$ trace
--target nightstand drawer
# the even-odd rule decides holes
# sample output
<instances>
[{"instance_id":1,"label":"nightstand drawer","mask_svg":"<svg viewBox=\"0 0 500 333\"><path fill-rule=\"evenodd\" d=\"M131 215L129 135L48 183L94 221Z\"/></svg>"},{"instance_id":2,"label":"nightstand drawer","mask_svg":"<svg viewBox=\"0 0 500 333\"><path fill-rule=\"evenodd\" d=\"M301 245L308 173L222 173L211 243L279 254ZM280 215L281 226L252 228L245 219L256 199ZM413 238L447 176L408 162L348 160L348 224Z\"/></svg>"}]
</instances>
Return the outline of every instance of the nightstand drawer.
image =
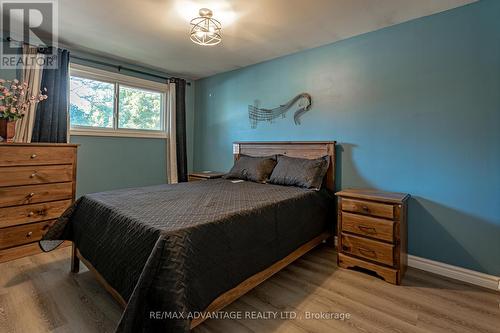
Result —
<instances>
[{"instance_id":1,"label":"nightstand drawer","mask_svg":"<svg viewBox=\"0 0 500 333\"><path fill-rule=\"evenodd\" d=\"M342 231L344 231L378 239L386 241L393 242L394 240L394 221L385 220L357 214L342 212L342 219L341 223L342 227Z\"/></svg>"},{"instance_id":2,"label":"nightstand drawer","mask_svg":"<svg viewBox=\"0 0 500 333\"><path fill-rule=\"evenodd\" d=\"M23 225L0 229L0 249L2 249L34 242L40 240L43 235L54 221L54 220L50 221L46 221L42 222Z\"/></svg>"},{"instance_id":3,"label":"nightstand drawer","mask_svg":"<svg viewBox=\"0 0 500 333\"><path fill-rule=\"evenodd\" d=\"M188 180L189 182L196 181L201 181L208 180L208 178L203 178L191 176L188 176Z\"/></svg>"},{"instance_id":4,"label":"nightstand drawer","mask_svg":"<svg viewBox=\"0 0 500 333\"><path fill-rule=\"evenodd\" d=\"M342 252L354 255L358 257L364 258L381 263L391 266L395 265L394 264L394 245L384 243L360 237L350 235L342 234L341 239L342 248Z\"/></svg>"},{"instance_id":5,"label":"nightstand drawer","mask_svg":"<svg viewBox=\"0 0 500 333\"><path fill-rule=\"evenodd\" d=\"M368 215L370 215L392 219L393 219L394 215L393 210L393 205L373 202L367 201L357 200L342 198L341 210L345 211L352 212Z\"/></svg>"}]
</instances>

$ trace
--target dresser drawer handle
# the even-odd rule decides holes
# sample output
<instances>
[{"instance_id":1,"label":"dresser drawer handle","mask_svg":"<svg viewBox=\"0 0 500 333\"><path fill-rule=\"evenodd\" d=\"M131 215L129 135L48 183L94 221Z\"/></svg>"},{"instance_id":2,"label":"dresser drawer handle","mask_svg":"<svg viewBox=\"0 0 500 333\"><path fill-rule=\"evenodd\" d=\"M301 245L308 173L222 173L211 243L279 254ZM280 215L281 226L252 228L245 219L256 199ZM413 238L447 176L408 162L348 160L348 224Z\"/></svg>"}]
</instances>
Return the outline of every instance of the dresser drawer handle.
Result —
<instances>
[{"instance_id":1,"label":"dresser drawer handle","mask_svg":"<svg viewBox=\"0 0 500 333\"><path fill-rule=\"evenodd\" d=\"M36 154L32 154L30 157L32 159L34 159L38 156Z\"/></svg>"},{"instance_id":2,"label":"dresser drawer handle","mask_svg":"<svg viewBox=\"0 0 500 333\"><path fill-rule=\"evenodd\" d=\"M37 172L36 171L32 171L34 172L30 175L30 178L33 178L37 176Z\"/></svg>"},{"instance_id":3,"label":"dresser drawer handle","mask_svg":"<svg viewBox=\"0 0 500 333\"><path fill-rule=\"evenodd\" d=\"M27 195L28 198L32 198L35 194L36 193L32 192Z\"/></svg>"},{"instance_id":4,"label":"dresser drawer handle","mask_svg":"<svg viewBox=\"0 0 500 333\"><path fill-rule=\"evenodd\" d=\"M375 234L377 233L375 228L374 227L370 227L361 225L358 225L358 229L359 229L363 232L370 234Z\"/></svg>"},{"instance_id":5,"label":"dresser drawer handle","mask_svg":"<svg viewBox=\"0 0 500 333\"><path fill-rule=\"evenodd\" d=\"M43 208L35 211L30 211L28 214L29 217L31 217L35 215L36 213L36 215L43 216L47 215L47 208Z\"/></svg>"},{"instance_id":6,"label":"dresser drawer handle","mask_svg":"<svg viewBox=\"0 0 500 333\"><path fill-rule=\"evenodd\" d=\"M30 238L32 236L33 232L31 231L27 233L26 236L28 238Z\"/></svg>"},{"instance_id":7,"label":"dresser drawer handle","mask_svg":"<svg viewBox=\"0 0 500 333\"><path fill-rule=\"evenodd\" d=\"M370 209L366 206L362 206L361 209L365 212L369 213L370 211Z\"/></svg>"},{"instance_id":8,"label":"dresser drawer handle","mask_svg":"<svg viewBox=\"0 0 500 333\"><path fill-rule=\"evenodd\" d=\"M362 253L364 255L375 258L377 257L377 253L374 250L363 248L358 247L358 251Z\"/></svg>"}]
</instances>

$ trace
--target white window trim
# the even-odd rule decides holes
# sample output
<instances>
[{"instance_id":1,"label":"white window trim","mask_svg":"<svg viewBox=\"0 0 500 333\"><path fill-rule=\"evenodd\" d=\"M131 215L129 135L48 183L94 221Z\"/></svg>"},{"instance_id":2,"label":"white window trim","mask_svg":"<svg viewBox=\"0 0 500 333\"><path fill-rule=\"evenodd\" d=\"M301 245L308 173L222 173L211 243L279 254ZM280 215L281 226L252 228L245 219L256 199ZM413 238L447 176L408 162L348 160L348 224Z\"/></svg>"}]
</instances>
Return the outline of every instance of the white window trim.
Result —
<instances>
[{"instance_id":1,"label":"white window trim","mask_svg":"<svg viewBox=\"0 0 500 333\"><path fill-rule=\"evenodd\" d=\"M168 138L168 128L169 110L167 101L169 88L168 84L151 81L121 74L98 69L76 64L70 64L70 75L112 83L117 83L129 87L133 87L137 88L162 92L165 96L162 99L162 112L161 116L162 130L150 130L103 128L79 126L70 127L70 135L79 136L93 136L116 137L158 138ZM118 122L118 105L115 97L115 107L114 122Z\"/></svg>"}]
</instances>

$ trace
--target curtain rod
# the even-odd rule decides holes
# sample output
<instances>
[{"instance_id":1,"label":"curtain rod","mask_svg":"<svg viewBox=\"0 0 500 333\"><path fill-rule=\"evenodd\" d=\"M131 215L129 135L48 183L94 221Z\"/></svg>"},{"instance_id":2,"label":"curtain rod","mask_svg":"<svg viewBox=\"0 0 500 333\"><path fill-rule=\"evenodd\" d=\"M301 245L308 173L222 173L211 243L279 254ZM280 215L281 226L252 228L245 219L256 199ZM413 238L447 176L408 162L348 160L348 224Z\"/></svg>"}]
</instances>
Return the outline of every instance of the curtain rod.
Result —
<instances>
[{"instance_id":1,"label":"curtain rod","mask_svg":"<svg viewBox=\"0 0 500 333\"><path fill-rule=\"evenodd\" d=\"M119 72L122 70L135 73L157 78L165 80L169 80L174 78L172 77L168 77L155 74L142 71L130 68L125 66L117 65L112 64L101 61L72 55L70 53L70 58L72 58L83 61L88 62L90 62L99 65L116 68ZM191 84L190 82L186 82L186 85L190 86Z\"/></svg>"},{"instance_id":2,"label":"curtain rod","mask_svg":"<svg viewBox=\"0 0 500 333\"><path fill-rule=\"evenodd\" d=\"M160 79L167 80L173 79L173 77L168 77L151 73L130 68L125 66L117 65L112 64L101 61L91 59L72 55L70 54L70 58L78 59L79 60L93 63L99 65L116 68L119 72L122 70L148 76L153 77ZM14 39L9 36L5 38L1 38L9 42L11 41L20 43L27 44L27 43L23 41L19 41ZM191 86L191 82L186 82L186 86ZM39 47L39 46L33 45Z\"/></svg>"}]
</instances>

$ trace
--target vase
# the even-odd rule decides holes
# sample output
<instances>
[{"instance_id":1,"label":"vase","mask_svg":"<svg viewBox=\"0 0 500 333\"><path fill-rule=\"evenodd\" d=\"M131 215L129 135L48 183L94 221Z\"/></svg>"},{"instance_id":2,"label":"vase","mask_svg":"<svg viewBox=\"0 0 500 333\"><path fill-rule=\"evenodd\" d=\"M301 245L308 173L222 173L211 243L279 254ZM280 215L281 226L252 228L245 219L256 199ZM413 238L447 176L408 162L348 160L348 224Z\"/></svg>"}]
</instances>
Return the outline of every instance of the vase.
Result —
<instances>
[{"instance_id":1,"label":"vase","mask_svg":"<svg viewBox=\"0 0 500 333\"><path fill-rule=\"evenodd\" d=\"M16 125L16 121L11 121L4 119L0 119L0 137L2 137L3 141L9 143L15 142L14 141L15 129Z\"/></svg>"}]
</instances>

